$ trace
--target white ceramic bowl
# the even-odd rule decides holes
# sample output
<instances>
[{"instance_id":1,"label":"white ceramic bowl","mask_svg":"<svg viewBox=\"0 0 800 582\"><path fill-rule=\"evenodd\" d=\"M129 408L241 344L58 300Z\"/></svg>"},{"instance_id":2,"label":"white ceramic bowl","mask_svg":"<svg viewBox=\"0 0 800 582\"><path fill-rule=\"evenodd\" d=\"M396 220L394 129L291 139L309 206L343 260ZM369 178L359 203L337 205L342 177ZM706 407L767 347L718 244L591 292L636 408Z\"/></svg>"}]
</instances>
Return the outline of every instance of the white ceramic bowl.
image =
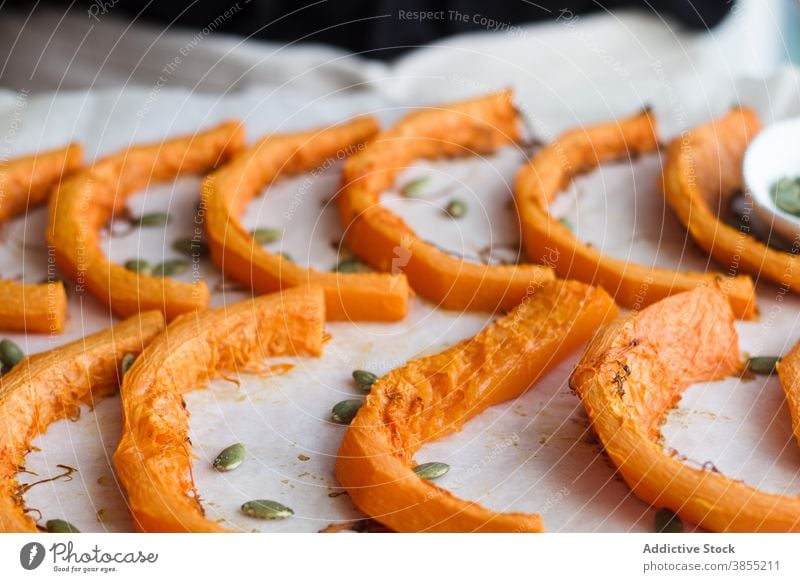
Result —
<instances>
[{"instance_id":1,"label":"white ceramic bowl","mask_svg":"<svg viewBox=\"0 0 800 582\"><path fill-rule=\"evenodd\" d=\"M779 180L786 177L793 178L800 176L800 117L780 121L767 127L760 132L747 148L743 162L743 175L746 194L751 198L756 215L767 228L771 225L775 232L788 241L796 240L800 235L800 218L782 210L776 206L772 196L772 187Z\"/></svg>"}]
</instances>

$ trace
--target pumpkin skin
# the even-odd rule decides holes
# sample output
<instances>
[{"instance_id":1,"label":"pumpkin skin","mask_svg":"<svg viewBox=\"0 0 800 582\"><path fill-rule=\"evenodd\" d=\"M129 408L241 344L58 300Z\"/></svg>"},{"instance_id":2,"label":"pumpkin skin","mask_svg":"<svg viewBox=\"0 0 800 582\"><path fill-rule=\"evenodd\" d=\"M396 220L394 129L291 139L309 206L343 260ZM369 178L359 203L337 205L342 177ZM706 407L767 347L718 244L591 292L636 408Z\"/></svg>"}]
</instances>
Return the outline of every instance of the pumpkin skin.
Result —
<instances>
[{"instance_id":1,"label":"pumpkin skin","mask_svg":"<svg viewBox=\"0 0 800 582\"><path fill-rule=\"evenodd\" d=\"M555 197L575 176L589 171L603 163L657 151L659 145L655 126L657 122L649 110L629 118L568 131L551 144L540 150L518 173L516 184L516 201L522 227L523 241L528 257L534 261L547 260L561 278L571 278L603 286L621 306L637 310L675 293L683 292L719 279L727 293L737 316L748 320L757 317L753 283L747 276L724 277L720 274L683 272L645 266L605 255L599 249L579 241L568 228L553 217L548 209Z\"/></svg>"},{"instance_id":2,"label":"pumpkin skin","mask_svg":"<svg viewBox=\"0 0 800 582\"><path fill-rule=\"evenodd\" d=\"M714 209L727 207L730 196L742 188L742 161L747 145L761 129L761 124L755 113L749 109L737 108L716 121L699 126L671 143L668 148L663 175L663 187L666 200L696 243L731 272L741 271L753 275L757 280L763 277L779 285L783 285L796 292L800 292L800 263L797 256L771 248L745 233L720 221Z\"/></svg>"},{"instance_id":3,"label":"pumpkin skin","mask_svg":"<svg viewBox=\"0 0 800 582\"><path fill-rule=\"evenodd\" d=\"M71 144L66 147L24 157L16 158L0 165L0 223L14 217L46 202L48 195L64 176L78 169L82 163L83 151L79 144ZM25 284L14 281L0 281L0 329L34 333L62 333L65 327L67 318L67 297L62 282L50 282L39 284Z\"/></svg>"},{"instance_id":4,"label":"pumpkin skin","mask_svg":"<svg viewBox=\"0 0 800 582\"><path fill-rule=\"evenodd\" d=\"M31 441L40 434L44 433L52 422L70 416L80 404L91 404L97 400L116 392L119 382L119 362L126 353L139 354L147 343L165 328L163 318L159 312L147 312L133 317L108 329L46 352L30 356L24 359L0 379L0 419L3 429L0 433L0 532L37 532L36 522L24 511L24 503L18 491L17 471L24 465L24 458L31 448Z\"/></svg>"},{"instance_id":5,"label":"pumpkin skin","mask_svg":"<svg viewBox=\"0 0 800 582\"><path fill-rule=\"evenodd\" d=\"M476 503L460 499L412 472L413 455L425 443L459 431L465 422L488 407L517 397L526 391L551 368L591 337L598 326L616 317L617 307L605 291L574 281L555 281L546 283L510 313L491 324L472 338L438 354L413 360L379 379L346 432L337 456L335 475L356 505L370 517L399 532L538 532L544 529L539 515L516 513L496 513Z\"/></svg>"},{"instance_id":6,"label":"pumpkin skin","mask_svg":"<svg viewBox=\"0 0 800 582\"><path fill-rule=\"evenodd\" d=\"M188 436L189 416L181 396L186 392L200 388L221 371L234 372L255 368L264 357L293 355L320 356L323 348L325 301L321 288L297 287L279 293L261 296L223 307L183 315L172 322L137 359L124 378L121 390L124 417L121 441L114 456L114 464L138 530L146 532L224 532L229 530L206 518L195 491L191 470L192 449Z\"/></svg>"},{"instance_id":7,"label":"pumpkin skin","mask_svg":"<svg viewBox=\"0 0 800 582\"><path fill-rule=\"evenodd\" d=\"M74 280L79 291L86 289L120 316L125 317L146 310L161 310L169 321L181 314L206 307L209 301L209 292L204 282L186 283L167 278L160 278L142 275L110 262L101 249L98 231L124 203L128 197L150 184L168 181L185 174L202 174L227 159L243 146L244 132L239 122L231 121L201 133L146 145L134 146L100 160L64 181L51 197L47 238L54 249L57 266Z\"/></svg>"},{"instance_id":8,"label":"pumpkin skin","mask_svg":"<svg viewBox=\"0 0 800 582\"><path fill-rule=\"evenodd\" d=\"M401 218L379 204L381 192L388 188L401 170L416 160L491 153L503 146L514 144L520 139L517 113L510 92L506 91L494 95L454 104L426 108L409 114L393 127L379 134L361 151L345 160L342 191L337 198L347 245L356 255L377 270L394 273L404 272L415 292L445 309L482 311L508 310L518 304L535 288L554 277L552 269L539 265L493 266L475 264L449 255L419 238Z\"/></svg>"},{"instance_id":9,"label":"pumpkin skin","mask_svg":"<svg viewBox=\"0 0 800 582\"><path fill-rule=\"evenodd\" d=\"M340 125L303 132L268 136L235 156L231 161L208 176L203 183L204 225L213 260L228 276L260 294L302 285L321 286L325 291L327 319L332 320L396 321L404 318L407 312L409 289L405 275L362 273L349 274L321 272L298 265L278 254L270 253L256 242L239 220L247 204L263 188L282 176L306 172L361 146L379 130L376 120L371 117L361 117Z\"/></svg>"},{"instance_id":10,"label":"pumpkin skin","mask_svg":"<svg viewBox=\"0 0 800 582\"><path fill-rule=\"evenodd\" d=\"M777 365L777 370L781 385L784 391L791 416L793 431L799 445L800 443L800 342L798 342L788 353L781 358Z\"/></svg>"},{"instance_id":11,"label":"pumpkin skin","mask_svg":"<svg viewBox=\"0 0 800 582\"><path fill-rule=\"evenodd\" d=\"M629 487L642 500L656 507L667 507L684 519L716 532L779 532L800 531L800 497L767 493L713 471L693 468L667 452L659 442L659 426L669 409L676 404L684 390L694 383L714 380L740 372L742 368L733 313L724 293L715 284L669 297L640 311L618 319L599 331L587 348L571 378L571 385L581 397L599 441Z\"/></svg>"}]
</instances>

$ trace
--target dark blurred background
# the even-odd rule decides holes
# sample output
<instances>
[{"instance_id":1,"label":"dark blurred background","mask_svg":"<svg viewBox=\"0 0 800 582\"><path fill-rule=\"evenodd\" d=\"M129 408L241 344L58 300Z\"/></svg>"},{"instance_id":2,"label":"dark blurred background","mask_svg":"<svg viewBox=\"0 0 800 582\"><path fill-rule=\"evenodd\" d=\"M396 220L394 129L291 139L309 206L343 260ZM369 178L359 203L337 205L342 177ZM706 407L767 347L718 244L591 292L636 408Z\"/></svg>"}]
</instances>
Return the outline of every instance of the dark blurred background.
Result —
<instances>
[{"instance_id":1,"label":"dark blurred background","mask_svg":"<svg viewBox=\"0 0 800 582\"><path fill-rule=\"evenodd\" d=\"M81 0L74 2L48 0L34 4L37 8L49 6L70 7L70 11L102 15L113 9L114 16L164 26L179 26L191 30L205 27L233 5L237 5L235 16L220 23L215 31L259 39L286 42L300 41L329 44L355 52L369 51L372 58L390 59L410 49L454 34L487 29L487 22L493 21L508 26L563 18L565 14L576 15L634 7L664 15L691 29L704 29L716 26L733 7L734 0L557 0L512 0L488 2L477 0L336 0L332 1L252 0L198 0L188 3L148 0ZM5 7L28 11L33 9L27 0L12 0L4 3ZM408 13L407 19L397 16ZM479 14L480 20L470 17Z\"/></svg>"}]
</instances>

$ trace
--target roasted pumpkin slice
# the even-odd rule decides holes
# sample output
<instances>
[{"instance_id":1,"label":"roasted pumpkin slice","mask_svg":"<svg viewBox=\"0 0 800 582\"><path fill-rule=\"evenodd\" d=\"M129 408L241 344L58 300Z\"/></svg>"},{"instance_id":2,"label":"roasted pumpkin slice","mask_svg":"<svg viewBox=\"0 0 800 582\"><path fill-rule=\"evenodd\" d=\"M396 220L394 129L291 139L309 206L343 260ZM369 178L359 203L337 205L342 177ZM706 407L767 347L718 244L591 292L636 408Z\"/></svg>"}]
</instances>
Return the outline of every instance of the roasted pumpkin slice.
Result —
<instances>
[{"instance_id":1,"label":"roasted pumpkin slice","mask_svg":"<svg viewBox=\"0 0 800 582\"><path fill-rule=\"evenodd\" d=\"M24 466L24 457L30 451L32 440L47 429L48 425L57 420L74 415L77 407L83 404L91 404L100 398L116 392L119 382L119 363L126 353L139 354L147 343L164 329L163 316L157 312L148 312L131 318L111 328L49 351L25 358L0 380L0 497L0 532L37 532L36 522L26 514L16 475L19 469Z\"/></svg>"},{"instance_id":2,"label":"roasted pumpkin slice","mask_svg":"<svg viewBox=\"0 0 800 582\"><path fill-rule=\"evenodd\" d=\"M568 227L554 218L548 208L558 193L576 176L607 162L658 151L658 142L654 117L649 110L630 118L569 131L538 152L519 172L516 185L516 198L526 253L531 260L551 263L559 276L601 285L612 294L620 305L637 310L675 293L684 292L719 278L738 317L749 319L756 317L756 309L753 284L748 276L724 277L720 274L683 272L640 265L603 254L600 250L577 239Z\"/></svg>"},{"instance_id":3,"label":"roasted pumpkin slice","mask_svg":"<svg viewBox=\"0 0 800 582\"><path fill-rule=\"evenodd\" d=\"M799 445L800 443L800 342L798 342L788 353L781 358L777 365L777 370L782 387L785 393L787 402L791 415L793 431Z\"/></svg>"},{"instance_id":4,"label":"roasted pumpkin slice","mask_svg":"<svg viewBox=\"0 0 800 582\"><path fill-rule=\"evenodd\" d=\"M601 444L627 484L638 497L656 507L666 507L687 520L713 531L749 532L766 531L779 532L800 531L800 497L766 493L715 471L691 467L662 447L659 426L687 388L695 383L715 380L740 372L742 367L733 313L726 297L715 284L669 297L638 312L616 320L601 330L589 345L571 378L571 385L581 397Z\"/></svg>"},{"instance_id":5,"label":"roasted pumpkin slice","mask_svg":"<svg viewBox=\"0 0 800 582\"><path fill-rule=\"evenodd\" d=\"M381 193L390 186L400 171L416 160L490 153L502 146L516 143L520 138L518 118L510 92L503 92L491 96L455 104L427 108L410 114L393 127L379 134L361 151L345 161L343 190L337 198L347 246L359 257L378 270L405 273L412 288L421 295L446 309L486 311L512 308L540 284L555 277L550 268L538 265L494 266L480 265L451 256L419 238L403 220L379 203Z\"/></svg>"},{"instance_id":6,"label":"roasted pumpkin slice","mask_svg":"<svg viewBox=\"0 0 800 582\"><path fill-rule=\"evenodd\" d=\"M0 223L5 221L45 202L49 194L64 176L80 167L83 155L81 147L75 143L66 147L30 156L13 159L0 165ZM0 329L36 333L52 332L59 333L63 331L67 317L67 301L66 292L61 282L49 282L41 284L25 284L13 281L0 281Z\"/></svg>"},{"instance_id":7,"label":"roasted pumpkin slice","mask_svg":"<svg viewBox=\"0 0 800 582\"><path fill-rule=\"evenodd\" d=\"M488 407L520 396L550 369L588 339L599 325L615 317L618 309L605 291L573 281L547 283L510 313L494 322L476 335L438 354L413 360L379 379L346 432L338 453L334 474L356 505L369 516L400 532L536 532L544 530L539 515L514 513L496 513L476 503L459 499L414 473L412 457L422 444L460 430L465 422Z\"/></svg>"},{"instance_id":8,"label":"roasted pumpkin slice","mask_svg":"<svg viewBox=\"0 0 800 582\"><path fill-rule=\"evenodd\" d=\"M701 126L677 138L669 145L663 175L663 186L666 199L697 244L731 272L743 272L786 286L796 292L800 292L800 261L796 255L771 248L752 237L745 230L732 227L719 219L729 206L731 196L742 188L742 162L747 145L762 128L755 113L748 109L736 108L718 120Z\"/></svg>"},{"instance_id":9,"label":"roasted pumpkin slice","mask_svg":"<svg viewBox=\"0 0 800 582\"><path fill-rule=\"evenodd\" d=\"M240 218L247 204L263 188L281 176L306 172L359 147L378 131L377 121L370 117L362 117L341 125L299 133L268 136L236 156L231 161L208 176L203 185L204 223L213 261L230 277L260 293L273 292L283 288L305 285L321 286L325 292L327 319L332 320L361 320L390 321L402 319L407 311L409 290L405 275L362 273L324 273L298 265L279 254L267 252L241 224Z\"/></svg>"},{"instance_id":10,"label":"roasted pumpkin slice","mask_svg":"<svg viewBox=\"0 0 800 582\"><path fill-rule=\"evenodd\" d=\"M114 458L117 474L127 494L128 503L138 529L147 532L222 532L227 530L217 523L206 518L195 489L191 469L192 450L188 435L189 415L184 405L182 394L202 387L221 371L233 372L256 368L264 357L294 355L318 356L322 353L325 302L321 288L299 287L218 308L184 315L173 321L136 361L125 376L121 391L124 417L122 437Z\"/></svg>"},{"instance_id":11,"label":"roasted pumpkin slice","mask_svg":"<svg viewBox=\"0 0 800 582\"><path fill-rule=\"evenodd\" d=\"M155 309L162 311L169 321L180 314L206 307L209 300L209 291L202 281L187 283L144 275L110 262L101 249L98 230L123 206L126 198L147 185L171 180L184 174L202 174L225 161L243 145L243 128L236 122L227 122L207 131L158 143L132 147L100 160L64 181L51 197L47 238L54 248L57 266L75 280L79 290L87 289L120 316L128 316L138 312Z\"/></svg>"}]
</instances>

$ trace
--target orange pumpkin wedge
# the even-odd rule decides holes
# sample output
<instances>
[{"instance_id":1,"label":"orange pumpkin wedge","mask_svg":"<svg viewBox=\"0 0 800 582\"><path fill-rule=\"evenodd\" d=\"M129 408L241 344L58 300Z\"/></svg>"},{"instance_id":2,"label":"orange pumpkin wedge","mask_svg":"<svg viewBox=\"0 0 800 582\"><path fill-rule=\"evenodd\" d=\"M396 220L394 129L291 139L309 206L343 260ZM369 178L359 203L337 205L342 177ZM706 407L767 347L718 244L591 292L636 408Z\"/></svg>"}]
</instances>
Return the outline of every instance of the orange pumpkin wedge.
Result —
<instances>
[{"instance_id":1,"label":"orange pumpkin wedge","mask_svg":"<svg viewBox=\"0 0 800 582\"><path fill-rule=\"evenodd\" d=\"M740 372L742 367L732 310L726 297L715 284L669 297L640 311L618 319L602 329L589 345L571 378L571 385L581 397L595 431L607 454L633 492L644 501L656 507L666 507L687 520L716 532L779 532L800 531L800 497L766 493L714 471L691 467L665 450L659 442L659 426L667 413L679 400L683 391L695 383L715 380Z\"/></svg>"},{"instance_id":2,"label":"orange pumpkin wedge","mask_svg":"<svg viewBox=\"0 0 800 582\"><path fill-rule=\"evenodd\" d=\"M349 157L345 162L343 188L338 198L339 209L348 247L363 260L377 270L406 273L412 289L445 309L487 311L513 308L542 283L554 278L552 269L539 265L491 266L472 263L449 255L419 238L403 220L379 203L381 193L391 185L400 171L416 160L492 153L500 147L516 143L520 138L517 112L513 104L511 93L506 91L490 96L454 104L427 108L409 114L396 125L372 139L365 149Z\"/></svg>"},{"instance_id":3,"label":"orange pumpkin wedge","mask_svg":"<svg viewBox=\"0 0 800 582\"><path fill-rule=\"evenodd\" d=\"M791 416L793 431L799 445L800 443L800 342L798 342L788 353L781 358L777 365L777 370L781 385L784 391Z\"/></svg>"},{"instance_id":4,"label":"orange pumpkin wedge","mask_svg":"<svg viewBox=\"0 0 800 582\"><path fill-rule=\"evenodd\" d=\"M220 372L233 372L255 368L264 357L295 355L319 356L323 351L325 302L321 288L299 287L274 294L261 296L223 307L184 315L173 321L136 361L125 376L121 392L124 417L122 437L114 458L117 474L125 491L138 530L148 532L223 532L227 529L206 518L196 493L191 471L192 450L188 435L189 416L181 396L186 392L200 388Z\"/></svg>"},{"instance_id":5,"label":"orange pumpkin wedge","mask_svg":"<svg viewBox=\"0 0 800 582\"><path fill-rule=\"evenodd\" d=\"M0 165L0 223L46 202L48 195L63 177L80 167L83 155L81 145L71 144L66 147L29 156L13 159ZM62 282L50 282L39 284L25 284L8 280L0 282L0 329L36 333L61 333L66 325L67 313L67 296Z\"/></svg>"},{"instance_id":6,"label":"orange pumpkin wedge","mask_svg":"<svg viewBox=\"0 0 800 582\"><path fill-rule=\"evenodd\" d=\"M465 422L488 407L517 397L526 391L551 368L591 337L598 326L616 316L618 308L604 290L573 281L555 281L546 283L510 313L494 322L472 338L438 354L413 360L379 379L346 432L338 453L334 474L356 505L369 516L399 532L536 532L544 530L541 519L536 514L497 513L472 502L462 500L414 473L412 456L423 444L460 430Z\"/></svg>"},{"instance_id":7,"label":"orange pumpkin wedge","mask_svg":"<svg viewBox=\"0 0 800 582\"><path fill-rule=\"evenodd\" d=\"M168 181L185 174L202 174L226 160L243 145L244 133L239 123L230 121L204 132L147 145L134 146L100 160L64 181L51 197L47 238L54 248L57 266L76 281L78 291L86 289L111 308L114 313L122 317L148 310L161 310L169 321L180 314L207 307L210 292L202 281L187 283L139 274L109 261L101 249L98 231L124 203L129 196L150 184Z\"/></svg>"},{"instance_id":8,"label":"orange pumpkin wedge","mask_svg":"<svg viewBox=\"0 0 800 582\"><path fill-rule=\"evenodd\" d=\"M16 475L31 447L31 441L40 434L54 421L72 416L81 404L89 404L116 391L119 384L119 363L126 353L139 354L147 343L164 329L163 316L157 312L148 312L128 319L108 329L54 349L25 358L0 380L0 490L0 532L37 532L36 522L26 514Z\"/></svg>"},{"instance_id":9,"label":"orange pumpkin wedge","mask_svg":"<svg viewBox=\"0 0 800 582\"><path fill-rule=\"evenodd\" d=\"M308 172L359 147L377 132L379 126L373 117L361 117L340 125L298 133L267 136L252 147L236 155L231 161L208 176L203 185L204 225L213 260L228 276L259 293L268 293L284 288L308 285L323 287L326 298L326 312L328 320L358 320L393 321L403 319L407 313L409 289L404 275L361 273L324 273L298 265L278 254L268 252L258 244L239 221L247 204L263 188L281 176Z\"/></svg>"},{"instance_id":10,"label":"orange pumpkin wedge","mask_svg":"<svg viewBox=\"0 0 800 582\"><path fill-rule=\"evenodd\" d=\"M731 195L743 188L742 163L747 145L762 128L754 111L736 108L716 121L698 127L676 139L669 145L663 174L663 186L666 199L695 242L731 272L742 271L758 278L762 277L800 293L800 263L797 256L771 248L742 231L720 221L717 211L728 207Z\"/></svg>"},{"instance_id":11,"label":"orange pumpkin wedge","mask_svg":"<svg viewBox=\"0 0 800 582\"><path fill-rule=\"evenodd\" d=\"M645 266L605 255L600 250L577 239L568 227L554 218L547 209L556 196L575 176L589 171L603 163L658 151L658 141L653 114L647 110L630 118L568 131L551 144L541 149L518 173L516 185L516 202L522 226L523 240L527 255L532 261L545 261L553 266L560 277L571 278L603 286L621 306L637 310L673 294L689 290L719 279L727 293L737 316L752 320L756 315L753 283L748 276L724 277L720 274L683 272Z\"/></svg>"}]
</instances>

